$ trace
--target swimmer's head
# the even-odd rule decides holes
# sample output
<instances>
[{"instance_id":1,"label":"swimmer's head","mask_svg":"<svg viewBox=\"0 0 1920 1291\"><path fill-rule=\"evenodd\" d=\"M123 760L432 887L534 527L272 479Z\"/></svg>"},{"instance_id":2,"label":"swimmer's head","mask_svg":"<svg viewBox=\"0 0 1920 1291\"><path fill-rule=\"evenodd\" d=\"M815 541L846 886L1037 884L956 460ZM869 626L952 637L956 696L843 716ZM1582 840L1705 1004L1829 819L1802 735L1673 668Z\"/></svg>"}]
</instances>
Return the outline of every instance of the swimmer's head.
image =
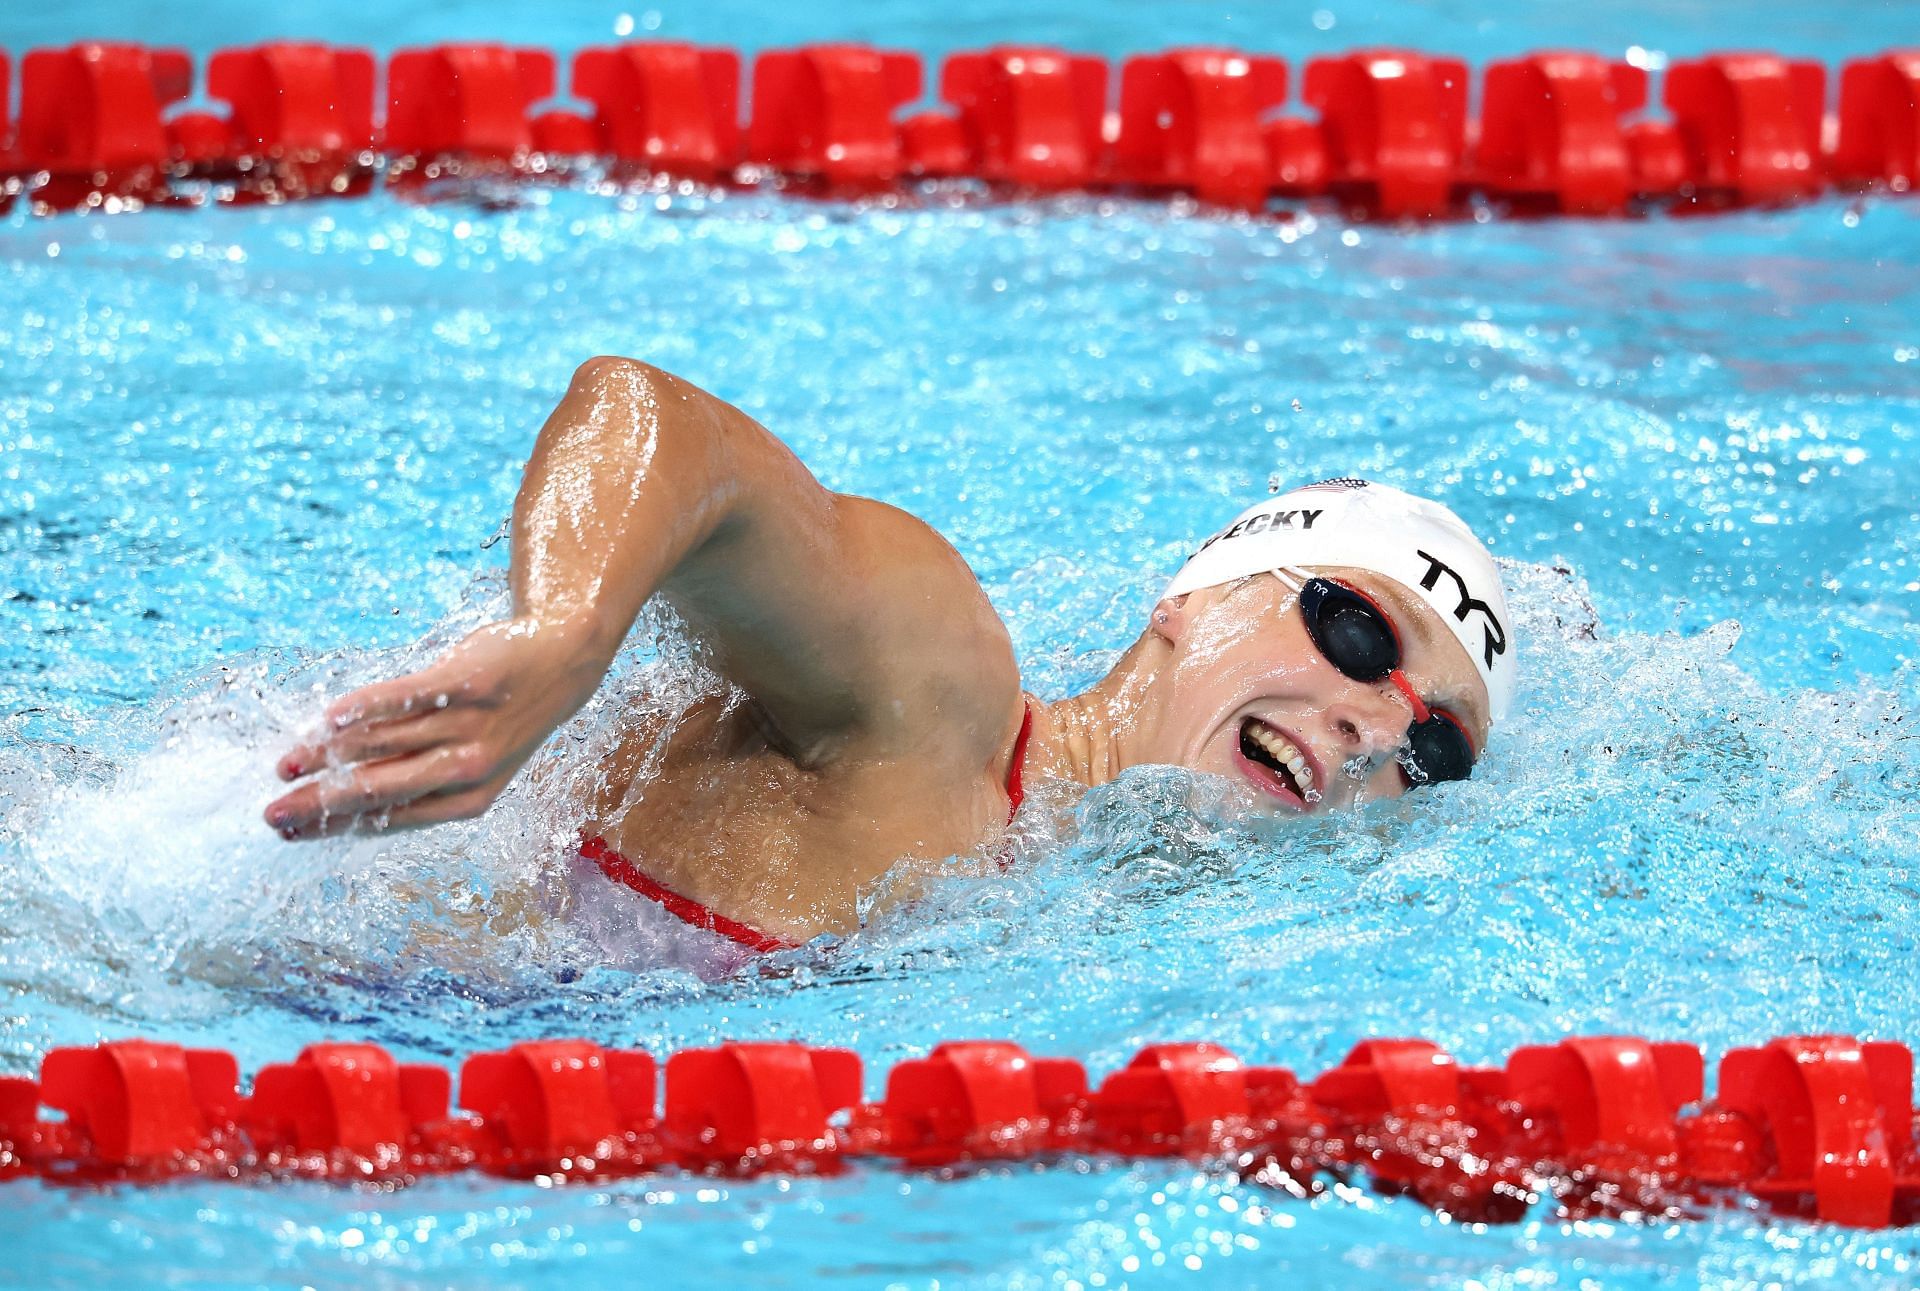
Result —
<instances>
[{"instance_id":1,"label":"swimmer's head","mask_svg":"<svg viewBox=\"0 0 1920 1291\"><path fill-rule=\"evenodd\" d=\"M1208 540L1168 584L1142 641L1158 641L1157 701L1143 759L1181 764L1246 781L1282 808L1321 810L1398 794L1410 787L1467 775L1485 747L1489 731L1510 709L1517 651L1501 579L1491 556L1455 513L1434 502L1364 480L1338 479L1264 499Z\"/></svg>"}]
</instances>

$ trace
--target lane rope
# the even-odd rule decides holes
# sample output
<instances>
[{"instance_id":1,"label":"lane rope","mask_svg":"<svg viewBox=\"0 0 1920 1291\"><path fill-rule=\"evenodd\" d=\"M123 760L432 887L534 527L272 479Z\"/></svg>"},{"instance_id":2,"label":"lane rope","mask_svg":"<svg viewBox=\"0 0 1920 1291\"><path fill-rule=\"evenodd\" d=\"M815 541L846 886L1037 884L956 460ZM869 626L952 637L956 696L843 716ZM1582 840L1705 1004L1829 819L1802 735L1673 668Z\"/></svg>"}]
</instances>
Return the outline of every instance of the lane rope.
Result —
<instances>
[{"instance_id":1,"label":"lane rope","mask_svg":"<svg viewBox=\"0 0 1920 1291\"><path fill-rule=\"evenodd\" d=\"M1153 1044L1094 1086L1077 1060L1035 1056L1009 1041L954 1041L889 1070L879 1099L870 1101L857 1053L794 1043L732 1043L667 1058L575 1040L532 1041L466 1058L457 1080L442 1066L401 1063L375 1044L318 1044L259 1071L245 1092L232 1054L134 1039L49 1051L36 1078L0 1076L0 1175L76 1184L181 1178L376 1180L395 1184L460 1171L556 1181L607 1180L674 1170L727 1176L836 1172L865 1165L936 1171L988 1162L1186 1159L1211 1162L1276 1191L1303 1197L1355 1178L1470 1222L1515 1221L1545 1202L1563 1216L1681 1217L1743 1197L1781 1213L1867 1228L1920 1220L1920 1157L1914 1144L1913 1058L1904 1044L1804 1035L1728 1052L1709 1101L1698 1047L1629 1037L1579 1037L1516 1049L1502 1068L1467 1068L1424 1039L1368 1039L1316 1079L1243 1061L1212 1043Z\"/></svg>"},{"instance_id":2,"label":"lane rope","mask_svg":"<svg viewBox=\"0 0 1920 1291\"><path fill-rule=\"evenodd\" d=\"M975 179L1008 196L1060 192L1186 193L1213 207L1257 211L1318 198L1361 218L1426 219L1492 212L1592 215L1778 205L1836 190L1908 191L1920 175L1920 47L1850 60L1834 79L1820 63L1769 53L1721 53L1675 61L1658 75L1660 113L1650 112L1656 78L1646 67L1589 53L1550 52L1489 63L1475 94L1465 62L1410 50L1369 49L1307 60L1297 73L1280 57L1206 46L1107 60L1048 47L1009 45L948 55L930 84L918 54L854 44L818 44L757 55L662 40L580 50L568 66L571 106L554 103L562 65L551 51L494 44L447 44L397 51L381 65L370 50L286 41L212 53L199 80L187 51L111 41L29 51L22 57L19 120L7 120L9 58L0 50L0 204L23 196L38 213L179 203L273 201L367 193L376 183L403 189L473 174L538 182L599 170L616 181L778 186L829 195L885 194L927 179ZM224 112L174 107L194 96L227 105ZM914 111L931 87L943 106Z\"/></svg>"}]
</instances>

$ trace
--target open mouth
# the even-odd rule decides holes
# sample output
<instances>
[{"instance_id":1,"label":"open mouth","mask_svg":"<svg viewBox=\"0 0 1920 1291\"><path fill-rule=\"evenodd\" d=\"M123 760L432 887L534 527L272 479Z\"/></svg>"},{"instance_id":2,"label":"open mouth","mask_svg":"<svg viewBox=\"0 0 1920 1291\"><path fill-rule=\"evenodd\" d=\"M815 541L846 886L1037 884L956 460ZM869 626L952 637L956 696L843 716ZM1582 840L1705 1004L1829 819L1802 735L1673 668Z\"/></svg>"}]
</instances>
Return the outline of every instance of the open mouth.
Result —
<instances>
[{"instance_id":1,"label":"open mouth","mask_svg":"<svg viewBox=\"0 0 1920 1291\"><path fill-rule=\"evenodd\" d=\"M1240 727L1239 750L1242 757L1255 770L1266 774L1255 777L1262 782L1272 781L1268 787L1287 790L1305 806L1317 801L1320 796L1312 763L1306 754L1277 728L1257 718L1248 717Z\"/></svg>"}]
</instances>

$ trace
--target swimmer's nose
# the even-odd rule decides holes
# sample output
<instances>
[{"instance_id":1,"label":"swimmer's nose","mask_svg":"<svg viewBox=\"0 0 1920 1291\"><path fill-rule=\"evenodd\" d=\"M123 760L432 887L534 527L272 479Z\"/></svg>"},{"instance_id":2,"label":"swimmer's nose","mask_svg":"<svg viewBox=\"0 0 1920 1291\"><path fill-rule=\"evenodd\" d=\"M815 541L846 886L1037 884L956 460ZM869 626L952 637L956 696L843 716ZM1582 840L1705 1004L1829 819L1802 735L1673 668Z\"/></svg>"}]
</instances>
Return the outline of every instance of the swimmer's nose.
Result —
<instances>
[{"instance_id":1,"label":"swimmer's nose","mask_svg":"<svg viewBox=\"0 0 1920 1291\"><path fill-rule=\"evenodd\" d=\"M1355 682L1348 685L1325 711L1327 724L1343 756L1372 755L1397 749L1404 741L1415 714L1409 697L1390 680L1372 684Z\"/></svg>"}]
</instances>

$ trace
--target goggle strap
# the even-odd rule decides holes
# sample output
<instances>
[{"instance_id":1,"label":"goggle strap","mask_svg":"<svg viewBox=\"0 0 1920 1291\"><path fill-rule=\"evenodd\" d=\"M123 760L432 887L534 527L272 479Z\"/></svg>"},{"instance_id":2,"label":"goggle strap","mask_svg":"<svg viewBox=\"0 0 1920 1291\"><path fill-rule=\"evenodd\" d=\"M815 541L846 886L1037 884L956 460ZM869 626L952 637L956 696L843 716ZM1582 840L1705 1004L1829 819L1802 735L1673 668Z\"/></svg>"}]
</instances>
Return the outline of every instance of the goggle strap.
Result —
<instances>
[{"instance_id":1,"label":"goggle strap","mask_svg":"<svg viewBox=\"0 0 1920 1291\"><path fill-rule=\"evenodd\" d=\"M1411 704L1415 722L1424 723L1430 719L1431 711L1419 696L1412 684L1406 677L1403 671L1396 669L1389 674L1389 678Z\"/></svg>"}]
</instances>

